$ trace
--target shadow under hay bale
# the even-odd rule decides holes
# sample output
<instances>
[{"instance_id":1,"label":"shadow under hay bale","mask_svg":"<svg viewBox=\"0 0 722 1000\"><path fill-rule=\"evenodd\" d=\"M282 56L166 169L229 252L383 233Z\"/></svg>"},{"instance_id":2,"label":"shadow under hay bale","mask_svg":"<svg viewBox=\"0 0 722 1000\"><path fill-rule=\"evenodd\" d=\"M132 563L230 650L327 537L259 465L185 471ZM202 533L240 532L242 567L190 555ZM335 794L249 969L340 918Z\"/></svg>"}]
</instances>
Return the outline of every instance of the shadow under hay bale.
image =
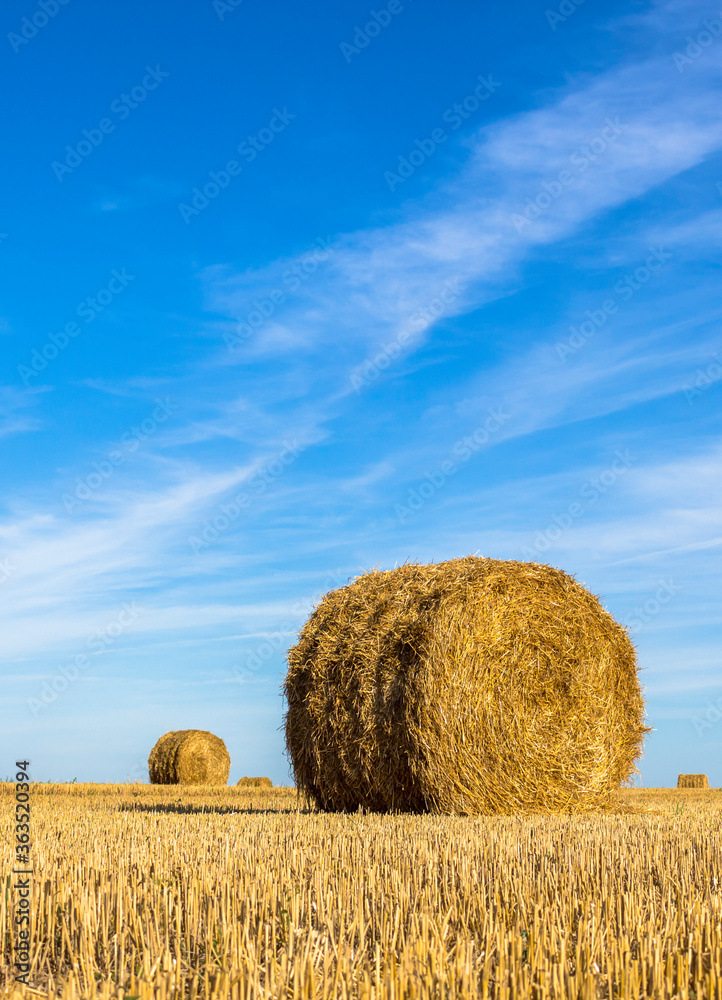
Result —
<instances>
[{"instance_id":1,"label":"shadow under hay bale","mask_svg":"<svg viewBox=\"0 0 722 1000\"><path fill-rule=\"evenodd\" d=\"M677 784L677 788L701 788L706 789L710 787L707 775L705 774L679 774Z\"/></svg>"},{"instance_id":2,"label":"shadow under hay bale","mask_svg":"<svg viewBox=\"0 0 722 1000\"><path fill-rule=\"evenodd\" d=\"M273 786L271 779L267 777L249 777L243 776L237 783L237 787L258 788L272 788Z\"/></svg>"},{"instance_id":3,"label":"shadow under hay bale","mask_svg":"<svg viewBox=\"0 0 722 1000\"><path fill-rule=\"evenodd\" d=\"M633 773L647 730L634 649L627 633L590 593L564 572L540 564L469 557L431 565L409 564L387 572L373 571L326 595L303 628L298 643L290 650L284 690L288 705L285 723L286 742L297 786L325 810L406 811L467 814L594 809L608 804L612 793Z\"/></svg>"},{"instance_id":4,"label":"shadow under hay bale","mask_svg":"<svg viewBox=\"0 0 722 1000\"><path fill-rule=\"evenodd\" d=\"M223 740L207 731L193 730L181 730L168 732L160 738L152 749L148 761L149 776L151 784L227 785L230 768L230 757Z\"/></svg>"}]
</instances>

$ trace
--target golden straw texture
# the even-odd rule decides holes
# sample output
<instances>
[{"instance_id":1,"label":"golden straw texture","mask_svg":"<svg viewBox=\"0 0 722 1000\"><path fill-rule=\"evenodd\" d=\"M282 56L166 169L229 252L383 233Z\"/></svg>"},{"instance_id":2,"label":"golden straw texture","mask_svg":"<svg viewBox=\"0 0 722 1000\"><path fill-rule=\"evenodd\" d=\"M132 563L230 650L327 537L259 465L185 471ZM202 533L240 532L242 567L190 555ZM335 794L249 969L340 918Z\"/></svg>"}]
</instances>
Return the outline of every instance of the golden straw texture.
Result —
<instances>
[{"instance_id":1,"label":"golden straw texture","mask_svg":"<svg viewBox=\"0 0 722 1000\"><path fill-rule=\"evenodd\" d=\"M287 700L286 741L297 785L322 809L476 814L593 809L605 805L614 789L632 775L647 731L634 649L628 635L592 594L563 572L547 565L471 557L430 565L407 564L393 570L371 572L326 595L300 633L299 642L290 650L284 691Z\"/></svg>"},{"instance_id":2,"label":"golden straw texture","mask_svg":"<svg viewBox=\"0 0 722 1000\"><path fill-rule=\"evenodd\" d=\"M709 782L706 774L680 774L678 777L677 788L709 788Z\"/></svg>"},{"instance_id":3,"label":"golden straw texture","mask_svg":"<svg viewBox=\"0 0 722 1000\"><path fill-rule=\"evenodd\" d=\"M248 777L244 776L237 782L237 786L241 787L258 788L272 788L273 786L271 779L267 777Z\"/></svg>"},{"instance_id":4,"label":"golden straw texture","mask_svg":"<svg viewBox=\"0 0 722 1000\"><path fill-rule=\"evenodd\" d=\"M150 782L154 784L214 785L227 785L230 767L230 757L223 740L207 731L194 730L170 731L160 738L151 751L148 762Z\"/></svg>"}]
</instances>

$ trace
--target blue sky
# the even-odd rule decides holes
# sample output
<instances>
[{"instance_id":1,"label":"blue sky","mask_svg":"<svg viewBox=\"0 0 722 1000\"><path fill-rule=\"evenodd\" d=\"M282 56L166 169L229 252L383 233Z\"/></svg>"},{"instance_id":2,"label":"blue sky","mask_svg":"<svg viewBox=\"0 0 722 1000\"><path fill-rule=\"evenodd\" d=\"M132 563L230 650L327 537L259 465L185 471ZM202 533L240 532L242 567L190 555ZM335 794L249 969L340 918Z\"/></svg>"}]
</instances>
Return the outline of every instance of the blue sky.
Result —
<instances>
[{"instance_id":1,"label":"blue sky","mask_svg":"<svg viewBox=\"0 0 722 1000\"><path fill-rule=\"evenodd\" d=\"M653 732L640 766L645 785L673 785L678 772L705 772L721 786L722 696L719 559L722 531L720 272L722 10L697 2L475 3L464 0L299 5L272 1L94 4L87 0L11 0L3 9L6 154L0 224L2 370L0 374L0 585L3 758L32 758L35 779L115 781L141 777L154 740L169 729L208 728L225 739L233 760L231 779L258 773L289 783L282 733L284 653L318 596L367 568L477 554L548 562L578 576L635 635Z\"/></svg>"}]
</instances>

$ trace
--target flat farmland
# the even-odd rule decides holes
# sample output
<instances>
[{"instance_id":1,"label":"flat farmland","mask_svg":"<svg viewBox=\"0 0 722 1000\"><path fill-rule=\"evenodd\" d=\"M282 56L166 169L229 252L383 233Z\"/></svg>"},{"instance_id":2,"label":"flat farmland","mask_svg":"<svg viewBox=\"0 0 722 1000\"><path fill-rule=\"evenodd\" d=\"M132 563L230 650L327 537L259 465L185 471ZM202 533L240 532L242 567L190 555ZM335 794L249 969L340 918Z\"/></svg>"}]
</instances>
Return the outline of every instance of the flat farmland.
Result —
<instances>
[{"instance_id":1,"label":"flat farmland","mask_svg":"<svg viewBox=\"0 0 722 1000\"><path fill-rule=\"evenodd\" d=\"M30 971L27 986L14 982L17 893L13 874L14 785L0 785L3 829L2 857L5 887L1 905L3 997L15 997L401 998L648 998L722 998L722 790L621 790L609 812L586 815L528 815L479 818L321 814L307 807L294 790L127 785L31 785Z\"/></svg>"}]
</instances>

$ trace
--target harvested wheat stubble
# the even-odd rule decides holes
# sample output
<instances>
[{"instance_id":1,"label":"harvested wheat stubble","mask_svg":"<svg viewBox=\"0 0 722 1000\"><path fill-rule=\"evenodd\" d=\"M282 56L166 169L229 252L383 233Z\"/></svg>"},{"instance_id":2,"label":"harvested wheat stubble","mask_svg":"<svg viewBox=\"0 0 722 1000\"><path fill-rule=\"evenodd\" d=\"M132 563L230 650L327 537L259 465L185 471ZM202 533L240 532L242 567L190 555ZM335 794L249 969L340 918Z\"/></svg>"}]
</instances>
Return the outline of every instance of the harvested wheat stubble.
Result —
<instances>
[{"instance_id":1,"label":"harvested wheat stubble","mask_svg":"<svg viewBox=\"0 0 722 1000\"><path fill-rule=\"evenodd\" d=\"M634 649L628 635L592 594L563 572L547 565L471 557L430 565L407 564L393 570L371 572L326 595L306 623L288 657L289 668L284 687L288 708L285 721L286 742L297 786L322 809L424 812L470 814L595 809L607 804L613 791L633 773L647 731Z\"/></svg>"},{"instance_id":2,"label":"harvested wheat stubble","mask_svg":"<svg viewBox=\"0 0 722 1000\"><path fill-rule=\"evenodd\" d=\"M679 774L677 784L677 788L709 788L709 782L706 774Z\"/></svg>"},{"instance_id":3,"label":"harvested wheat stubble","mask_svg":"<svg viewBox=\"0 0 722 1000\"><path fill-rule=\"evenodd\" d=\"M207 731L193 730L181 730L168 732L160 738L152 749L148 761L150 782L155 784L227 785L230 768L230 757L223 740Z\"/></svg>"},{"instance_id":4,"label":"harvested wheat stubble","mask_svg":"<svg viewBox=\"0 0 722 1000\"><path fill-rule=\"evenodd\" d=\"M243 776L237 783L237 787L260 788L272 788L273 786L271 779L267 777L249 777Z\"/></svg>"}]
</instances>

